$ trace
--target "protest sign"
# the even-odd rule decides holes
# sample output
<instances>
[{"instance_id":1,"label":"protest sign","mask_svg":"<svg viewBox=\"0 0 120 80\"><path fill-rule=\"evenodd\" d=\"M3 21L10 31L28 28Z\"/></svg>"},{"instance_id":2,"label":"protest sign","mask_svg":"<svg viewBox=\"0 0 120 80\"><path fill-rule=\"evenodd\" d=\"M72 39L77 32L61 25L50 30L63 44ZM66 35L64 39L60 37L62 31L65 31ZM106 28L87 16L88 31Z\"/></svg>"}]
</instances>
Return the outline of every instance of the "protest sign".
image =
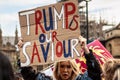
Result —
<instances>
[{"instance_id":1,"label":"protest sign","mask_svg":"<svg viewBox=\"0 0 120 80\"><path fill-rule=\"evenodd\" d=\"M80 56L80 51L79 53L80 47L78 44L78 37L80 34L80 25L78 5L78 1L76 0L70 0L68 1L67 1L50 5L41 7L39 7L32 9L19 12L19 16L21 29L21 34L23 39L25 43L24 42L23 48L20 53L21 62L21 66L36 65L37 65L54 62L54 61L75 58L79 56Z\"/></svg>"}]
</instances>

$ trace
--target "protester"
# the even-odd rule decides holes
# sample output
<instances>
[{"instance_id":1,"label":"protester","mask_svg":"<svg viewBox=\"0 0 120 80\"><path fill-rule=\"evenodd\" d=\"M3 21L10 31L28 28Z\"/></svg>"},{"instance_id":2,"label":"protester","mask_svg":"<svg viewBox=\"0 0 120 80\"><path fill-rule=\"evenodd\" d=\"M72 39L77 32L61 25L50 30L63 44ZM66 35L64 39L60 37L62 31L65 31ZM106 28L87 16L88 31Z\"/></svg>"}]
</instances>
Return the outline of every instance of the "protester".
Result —
<instances>
[{"instance_id":1,"label":"protester","mask_svg":"<svg viewBox=\"0 0 120 80\"><path fill-rule=\"evenodd\" d=\"M35 72L32 68L33 67L21 67L21 75L23 76L24 80L35 80L36 76L37 76Z\"/></svg>"},{"instance_id":2,"label":"protester","mask_svg":"<svg viewBox=\"0 0 120 80\"><path fill-rule=\"evenodd\" d=\"M87 64L87 71L84 74L81 74L79 73L79 69L77 67L74 61L71 60L66 60L66 61L59 61L55 63L54 71L53 71L54 77L53 77L53 80L101 80L101 73L102 71L101 71L101 68L100 65L92 53L92 51L88 49L87 44L86 44L86 39L81 36L79 38L80 45L81 47L84 50L85 53L84 54L86 59L86 64ZM43 75L42 73L37 73L37 76L36 73L32 70L27 68L25 69L25 67L22 68L22 71L25 71L25 72L28 75L22 74L25 80L28 80L28 79L25 79L25 76L29 76L30 77L29 75L31 74L34 74L34 77L31 75L31 78L34 78L32 80L38 79L37 80L52 80L51 78L45 79L44 78L47 78L46 75ZM19 41L20 43L18 43L18 45L19 47L22 47L22 45L21 44L23 44L21 40ZM28 69L29 71L25 71L26 70ZM30 70L30 74L28 74Z\"/></svg>"},{"instance_id":3,"label":"protester","mask_svg":"<svg viewBox=\"0 0 120 80\"><path fill-rule=\"evenodd\" d=\"M26 67L21 67L21 73L24 79L25 80L51 80L53 79L49 76L44 75L46 74L39 72L40 73L36 73L34 69L30 66Z\"/></svg>"},{"instance_id":4,"label":"protester","mask_svg":"<svg viewBox=\"0 0 120 80\"><path fill-rule=\"evenodd\" d=\"M110 59L112 60L108 60L103 66L103 72L102 76L103 76L105 80L120 80L120 59Z\"/></svg>"},{"instance_id":5,"label":"protester","mask_svg":"<svg viewBox=\"0 0 120 80\"><path fill-rule=\"evenodd\" d=\"M100 77L101 72L102 72L99 64L95 57L93 55L91 50L89 51L88 47L87 49L86 39L80 36L79 38L80 42L80 46L81 46L83 50L84 48L85 53L84 53L85 55L87 67L87 71L83 74L80 74L78 69L75 63L75 62L72 61L74 60L62 61L56 62L54 72L54 76L55 80L101 80L101 75Z\"/></svg>"},{"instance_id":6,"label":"protester","mask_svg":"<svg viewBox=\"0 0 120 80\"><path fill-rule=\"evenodd\" d=\"M1 51L0 54L0 80L15 80L14 72L13 71L12 66L7 56L5 56Z\"/></svg>"}]
</instances>

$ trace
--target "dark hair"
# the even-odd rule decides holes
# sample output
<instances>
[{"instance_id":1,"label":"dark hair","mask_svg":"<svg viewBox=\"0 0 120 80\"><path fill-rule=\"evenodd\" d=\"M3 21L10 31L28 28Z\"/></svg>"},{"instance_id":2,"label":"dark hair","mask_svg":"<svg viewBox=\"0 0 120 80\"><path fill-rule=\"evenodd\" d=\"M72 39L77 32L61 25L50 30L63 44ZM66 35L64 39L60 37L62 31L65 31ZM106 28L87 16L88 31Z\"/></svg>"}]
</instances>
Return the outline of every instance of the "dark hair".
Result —
<instances>
[{"instance_id":1,"label":"dark hair","mask_svg":"<svg viewBox=\"0 0 120 80\"><path fill-rule=\"evenodd\" d=\"M21 67L21 73L24 79L25 80L53 80L51 76L47 76L43 73L40 72L36 73L36 71L30 66L26 66L28 67Z\"/></svg>"},{"instance_id":2,"label":"dark hair","mask_svg":"<svg viewBox=\"0 0 120 80\"><path fill-rule=\"evenodd\" d=\"M1 51L0 54L0 80L15 80L14 74L13 71L12 66L7 56L5 56Z\"/></svg>"},{"instance_id":3,"label":"dark hair","mask_svg":"<svg viewBox=\"0 0 120 80\"><path fill-rule=\"evenodd\" d=\"M28 67L21 67L21 74L24 79L25 80L35 80L37 75L36 74L35 70L30 66L26 66Z\"/></svg>"}]
</instances>

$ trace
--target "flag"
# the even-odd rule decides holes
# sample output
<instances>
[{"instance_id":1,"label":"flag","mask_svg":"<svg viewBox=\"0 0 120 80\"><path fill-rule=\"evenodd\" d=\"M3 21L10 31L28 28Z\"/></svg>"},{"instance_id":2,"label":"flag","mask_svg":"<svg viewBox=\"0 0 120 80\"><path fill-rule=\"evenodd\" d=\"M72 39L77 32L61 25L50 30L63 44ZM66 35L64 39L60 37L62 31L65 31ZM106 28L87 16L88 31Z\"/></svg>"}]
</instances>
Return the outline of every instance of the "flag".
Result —
<instances>
[{"instance_id":1,"label":"flag","mask_svg":"<svg viewBox=\"0 0 120 80\"><path fill-rule=\"evenodd\" d=\"M113 57L110 53L99 41L100 40L94 40L94 41L89 44L88 43L88 48L92 50L94 55L100 63L100 64L104 64L106 61L106 60L110 59L114 58Z\"/></svg>"},{"instance_id":2,"label":"flag","mask_svg":"<svg viewBox=\"0 0 120 80\"><path fill-rule=\"evenodd\" d=\"M102 66L106 62L106 60L111 59L113 58L109 51L100 42L99 40L95 40L87 45L89 49L91 49L93 51L93 54ZM84 56L83 53L82 54L81 57L77 59L75 59L76 63L78 65L81 72L84 73L86 71L86 60ZM83 51L82 52L83 52Z\"/></svg>"}]
</instances>

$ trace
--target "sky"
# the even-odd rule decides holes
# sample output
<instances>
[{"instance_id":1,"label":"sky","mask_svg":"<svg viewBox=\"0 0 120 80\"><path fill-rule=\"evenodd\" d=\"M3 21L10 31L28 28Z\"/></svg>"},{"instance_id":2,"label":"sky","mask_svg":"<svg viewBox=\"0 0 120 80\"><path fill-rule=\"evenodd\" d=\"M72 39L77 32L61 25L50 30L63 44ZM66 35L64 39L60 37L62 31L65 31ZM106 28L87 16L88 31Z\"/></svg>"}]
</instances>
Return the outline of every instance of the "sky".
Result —
<instances>
[{"instance_id":1,"label":"sky","mask_svg":"<svg viewBox=\"0 0 120 80\"><path fill-rule=\"evenodd\" d=\"M2 30L2 35L5 36L15 36L15 31L17 27L18 31L18 35L21 36L21 34L19 20L18 12L26 10L33 9L37 7L46 6L50 4L55 4L57 0L0 0L0 27ZM90 18L88 19L99 20L101 15L101 18L109 22L109 23L113 23L118 24L120 21L120 13L119 15L120 11L119 7L120 3L120 0L91 0L89 3L89 16ZM82 2L84 3L80 3L83 5L85 5L85 2Z\"/></svg>"}]
</instances>

